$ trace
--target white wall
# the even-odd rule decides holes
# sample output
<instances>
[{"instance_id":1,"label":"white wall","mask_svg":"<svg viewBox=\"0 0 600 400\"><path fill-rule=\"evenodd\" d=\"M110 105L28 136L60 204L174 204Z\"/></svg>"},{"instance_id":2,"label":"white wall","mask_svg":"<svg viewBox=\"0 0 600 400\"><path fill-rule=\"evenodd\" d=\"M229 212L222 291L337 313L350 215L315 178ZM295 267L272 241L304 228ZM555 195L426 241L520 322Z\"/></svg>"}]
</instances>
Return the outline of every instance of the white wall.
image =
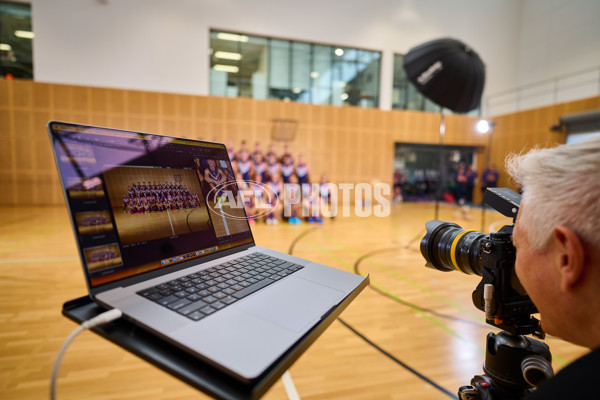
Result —
<instances>
[{"instance_id":1,"label":"white wall","mask_svg":"<svg viewBox=\"0 0 600 400\"><path fill-rule=\"evenodd\" d=\"M524 85L546 79L551 79L560 75L592 67L600 67L600 0L528 0L524 2L521 16L521 32L518 53L517 85Z\"/></svg>"},{"instance_id":2,"label":"white wall","mask_svg":"<svg viewBox=\"0 0 600 400\"><path fill-rule=\"evenodd\" d=\"M600 0L524 0L521 5L520 20L520 30L516 63L516 86L522 89L500 95L494 90L488 90L485 103L488 113L492 115L514 112L519 110L600 95ZM587 68L587 72L568 77L557 79L562 76L574 74ZM502 91L514 88L506 87Z\"/></svg>"},{"instance_id":3,"label":"white wall","mask_svg":"<svg viewBox=\"0 0 600 400\"><path fill-rule=\"evenodd\" d=\"M426 0L299 0L293 1L271 0L108 0L33 0L34 54L35 79L39 81L206 95L209 91L209 31L211 27L254 34L371 49L383 51L381 89L381 107L387 110L391 106L392 58L394 52L405 53L413 46L432 39L448 36L463 40L480 54L488 68L487 91L496 91L516 85L516 57L520 7L518 0L456 0L452 1Z\"/></svg>"},{"instance_id":4,"label":"white wall","mask_svg":"<svg viewBox=\"0 0 600 400\"><path fill-rule=\"evenodd\" d=\"M40 81L206 95L209 91L209 29L214 28L268 36L371 49L382 51L381 107L387 109L391 106L392 58L394 52L404 53L417 44L440 37L454 37L467 43L479 53L487 67L486 94L492 94L536 81L600 65L600 1L596 0L335 0L103 0L32 0L34 39L34 78Z\"/></svg>"}]
</instances>

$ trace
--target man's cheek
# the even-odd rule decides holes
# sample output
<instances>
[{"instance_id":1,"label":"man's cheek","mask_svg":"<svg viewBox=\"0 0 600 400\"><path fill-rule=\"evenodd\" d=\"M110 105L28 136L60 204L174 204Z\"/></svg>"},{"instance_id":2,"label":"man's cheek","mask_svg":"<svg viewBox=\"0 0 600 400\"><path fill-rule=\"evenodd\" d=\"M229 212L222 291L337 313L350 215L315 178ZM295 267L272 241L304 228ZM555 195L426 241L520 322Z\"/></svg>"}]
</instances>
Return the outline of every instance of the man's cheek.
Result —
<instances>
[{"instance_id":1,"label":"man's cheek","mask_svg":"<svg viewBox=\"0 0 600 400\"><path fill-rule=\"evenodd\" d=\"M527 281L526 273L524 270L523 266L523 262L517 253L516 259L515 262L515 270L517 277L523 286L525 286Z\"/></svg>"}]
</instances>

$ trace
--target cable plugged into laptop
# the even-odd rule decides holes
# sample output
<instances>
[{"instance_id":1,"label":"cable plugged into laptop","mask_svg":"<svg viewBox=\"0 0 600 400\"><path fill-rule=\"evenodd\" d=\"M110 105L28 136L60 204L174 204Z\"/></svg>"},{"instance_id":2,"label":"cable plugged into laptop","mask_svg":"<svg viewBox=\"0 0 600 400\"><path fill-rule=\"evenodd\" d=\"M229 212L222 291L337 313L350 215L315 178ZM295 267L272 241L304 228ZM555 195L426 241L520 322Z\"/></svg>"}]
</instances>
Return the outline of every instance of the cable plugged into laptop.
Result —
<instances>
[{"instance_id":1,"label":"cable plugged into laptop","mask_svg":"<svg viewBox=\"0 0 600 400\"><path fill-rule=\"evenodd\" d=\"M85 321L72 332L63 344L58 354L52 371L50 389L50 399L55 400L56 390L56 382L61 361L67 348L77 335L85 330L116 320L122 317L122 311L118 309L112 309L86 321Z\"/></svg>"}]
</instances>

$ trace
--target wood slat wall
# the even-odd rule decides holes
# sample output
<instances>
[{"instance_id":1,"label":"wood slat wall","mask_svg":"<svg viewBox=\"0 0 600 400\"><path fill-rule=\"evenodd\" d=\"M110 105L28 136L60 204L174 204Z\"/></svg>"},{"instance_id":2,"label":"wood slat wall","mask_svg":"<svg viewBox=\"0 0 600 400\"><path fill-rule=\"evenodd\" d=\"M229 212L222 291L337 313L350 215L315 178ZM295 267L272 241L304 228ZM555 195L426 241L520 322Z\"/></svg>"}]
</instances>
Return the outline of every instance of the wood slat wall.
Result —
<instances>
[{"instance_id":1,"label":"wood slat wall","mask_svg":"<svg viewBox=\"0 0 600 400\"><path fill-rule=\"evenodd\" d=\"M600 109L600 96L580 100L499 116L492 118L496 123L492 139L492 145L491 162L502 168L506 154L525 152L534 147L553 147L566 141L566 132L557 132L550 129L551 125L556 124L563 115L591 110ZM501 173L498 182L499 186L515 187L506 174Z\"/></svg>"},{"instance_id":2,"label":"wood slat wall","mask_svg":"<svg viewBox=\"0 0 600 400\"><path fill-rule=\"evenodd\" d=\"M245 139L251 147L259 140L264 150L271 142L272 119L294 119L298 121L297 137L290 144L293 153L305 153L314 181L323 173L328 173L331 182L392 182L394 142L439 143L439 114L411 111L385 111L352 107L323 106L268 100L195 96L116 89L54 84L29 81L0 79L0 191L0 205L61 205L63 200L45 126L50 119L185 137L221 141L231 139L236 146ZM600 108L600 97L589 99L498 117L492 145L492 161L500 165L506 153L539 144L548 145L554 142L564 142L564 135L550 132L548 127L564 113ZM450 114L446 119L445 143L480 147L480 160L485 160L486 137L478 136L474 130L475 118ZM276 143L276 148L282 152L284 143ZM484 168L483 162L478 162L479 173ZM506 184L501 174L500 183Z\"/></svg>"}]
</instances>

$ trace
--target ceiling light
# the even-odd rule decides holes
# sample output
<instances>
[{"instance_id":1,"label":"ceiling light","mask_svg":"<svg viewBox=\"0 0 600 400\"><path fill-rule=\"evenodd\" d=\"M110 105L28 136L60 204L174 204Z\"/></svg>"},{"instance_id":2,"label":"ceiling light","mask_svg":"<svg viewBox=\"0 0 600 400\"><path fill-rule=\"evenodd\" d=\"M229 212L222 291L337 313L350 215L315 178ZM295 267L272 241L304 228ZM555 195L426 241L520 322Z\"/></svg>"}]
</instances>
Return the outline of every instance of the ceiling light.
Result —
<instances>
[{"instance_id":1,"label":"ceiling light","mask_svg":"<svg viewBox=\"0 0 600 400\"><path fill-rule=\"evenodd\" d=\"M241 60L242 56L241 54L237 53L228 52L220 51L216 51L214 54L215 57L221 59L231 60L235 60L236 61Z\"/></svg>"},{"instance_id":2,"label":"ceiling light","mask_svg":"<svg viewBox=\"0 0 600 400\"><path fill-rule=\"evenodd\" d=\"M223 32L220 32L216 34L218 39L233 41L246 42L249 40L248 36L242 35Z\"/></svg>"},{"instance_id":3,"label":"ceiling light","mask_svg":"<svg viewBox=\"0 0 600 400\"><path fill-rule=\"evenodd\" d=\"M0 51L10 51L12 50L12 46L10 44L0 43Z\"/></svg>"},{"instance_id":4,"label":"ceiling light","mask_svg":"<svg viewBox=\"0 0 600 400\"><path fill-rule=\"evenodd\" d=\"M338 49L334 49L336 50L334 51L337 56L342 56L344 54L344 50L340 48L336 48Z\"/></svg>"},{"instance_id":5,"label":"ceiling light","mask_svg":"<svg viewBox=\"0 0 600 400\"><path fill-rule=\"evenodd\" d=\"M315 71L314 71L310 73L310 77L314 79L318 78L320 76L319 72Z\"/></svg>"},{"instance_id":6,"label":"ceiling light","mask_svg":"<svg viewBox=\"0 0 600 400\"><path fill-rule=\"evenodd\" d=\"M29 39L33 39L34 37L34 33L30 31L15 30L14 33L15 36L21 38Z\"/></svg>"},{"instance_id":7,"label":"ceiling light","mask_svg":"<svg viewBox=\"0 0 600 400\"><path fill-rule=\"evenodd\" d=\"M228 65L217 64L212 67L215 70L227 72L232 73L238 73L240 67Z\"/></svg>"}]
</instances>

